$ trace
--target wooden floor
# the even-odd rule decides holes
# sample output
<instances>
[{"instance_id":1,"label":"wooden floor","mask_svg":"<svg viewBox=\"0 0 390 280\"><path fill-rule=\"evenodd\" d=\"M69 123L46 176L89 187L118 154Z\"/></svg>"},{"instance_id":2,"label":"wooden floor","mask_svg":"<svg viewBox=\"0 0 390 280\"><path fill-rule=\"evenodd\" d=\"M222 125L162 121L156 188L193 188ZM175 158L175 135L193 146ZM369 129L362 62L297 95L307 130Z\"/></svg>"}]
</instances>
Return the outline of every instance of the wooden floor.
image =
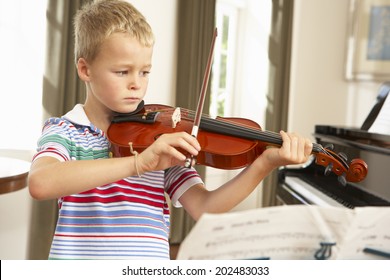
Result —
<instances>
[{"instance_id":1,"label":"wooden floor","mask_svg":"<svg viewBox=\"0 0 390 280\"><path fill-rule=\"evenodd\" d=\"M171 260L175 260L176 259L180 244L171 244L170 247L170 258Z\"/></svg>"}]
</instances>

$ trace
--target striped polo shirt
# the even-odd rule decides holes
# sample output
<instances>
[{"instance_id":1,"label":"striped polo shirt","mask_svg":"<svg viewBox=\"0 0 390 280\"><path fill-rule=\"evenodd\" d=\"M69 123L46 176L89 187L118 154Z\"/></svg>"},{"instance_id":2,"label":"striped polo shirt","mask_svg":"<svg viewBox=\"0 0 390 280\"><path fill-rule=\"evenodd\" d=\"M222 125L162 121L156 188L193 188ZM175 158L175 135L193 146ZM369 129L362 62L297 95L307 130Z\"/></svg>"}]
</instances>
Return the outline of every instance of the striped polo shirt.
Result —
<instances>
[{"instance_id":1,"label":"striped polo shirt","mask_svg":"<svg viewBox=\"0 0 390 280\"><path fill-rule=\"evenodd\" d=\"M203 183L195 170L176 166L164 171L147 172L140 177L130 177L77 194L59 198L59 216L50 251L49 259L169 259L169 209L166 199L165 192L169 195L173 205L179 207L178 199L185 191L195 184ZM86 115L82 105L78 104L74 109L61 118L51 118L45 122L42 134L38 142L38 151L33 160L46 156L54 157L61 161L82 160L97 160L109 157L110 144L103 131L91 124Z\"/></svg>"}]
</instances>

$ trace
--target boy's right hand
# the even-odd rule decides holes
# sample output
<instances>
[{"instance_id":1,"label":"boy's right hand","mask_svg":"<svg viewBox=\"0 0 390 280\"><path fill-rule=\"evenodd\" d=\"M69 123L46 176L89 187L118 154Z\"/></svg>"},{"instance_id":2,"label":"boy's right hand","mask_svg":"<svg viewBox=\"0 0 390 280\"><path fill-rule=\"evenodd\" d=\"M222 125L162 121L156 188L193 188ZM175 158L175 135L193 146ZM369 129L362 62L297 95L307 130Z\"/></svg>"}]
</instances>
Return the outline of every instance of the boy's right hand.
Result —
<instances>
[{"instance_id":1,"label":"boy's right hand","mask_svg":"<svg viewBox=\"0 0 390 280\"><path fill-rule=\"evenodd\" d=\"M176 165L184 165L187 156L178 150L186 151L191 155L196 156L201 148L196 138L185 132L179 132L177 133L163 134L151 145L141 153L139 154L138 159L138 165L140 169L140 173L157 170L163 170Z\"/></svg>"}]
</instances>

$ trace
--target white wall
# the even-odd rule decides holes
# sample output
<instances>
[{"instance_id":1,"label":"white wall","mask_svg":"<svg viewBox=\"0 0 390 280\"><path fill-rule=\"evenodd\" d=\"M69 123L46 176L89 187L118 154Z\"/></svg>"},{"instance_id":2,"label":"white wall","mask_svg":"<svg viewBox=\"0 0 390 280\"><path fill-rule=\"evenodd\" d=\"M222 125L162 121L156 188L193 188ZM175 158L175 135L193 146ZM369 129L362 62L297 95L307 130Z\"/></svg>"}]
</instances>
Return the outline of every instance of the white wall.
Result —
<instances>
[{"instance_id":1,"label":"white wall","mask_svg":"<svg viewBox=\"0 0 390 280\"><path fill-rule=\"evenodd\" d=\"M176 71L177 37L177 24L178 0L165 0L161 1L149 0L128 0L146 17L154 32L156 40L153 57L153 63L150 78L149 88L145 98L145 103L153 103L164 104L174 106L175 104Z\"/></svg>"},{"instance_id":2,"label":"white wall","mask_svg":"<svg viewBox=\"0 0 390 280\"><path fill-rule=\"evenodd\" d=\"M375 101L380 83L360 82L352 82L344 80L344 76L347 37L349 0L295 0L292 59L291 91L289 109L288 129L309 136L313 133L315 124L343 125L360 127Z\"/></svg>"},{"instance_id":3,"label":"white wall","mask_svg":"<svg viewBox=\"0 0 390 280\"><path fill-rule=\"evenodd\" d=\"M41 130L41 102L43 63L45 39L44 32L45 28L46 0L33 1L25 0L12 1L0 0L0 35L1 39L0 50L0 59L2 67L0 69L0 94L1 98L0 105L0 125L2 132L0 139L0 156L11 157L30 161L35 144ZM27 255L27 249L32 200L26 187L25 188L17 191L0 195L0 259L25 259Z\"/></svg>"}]
</instances>

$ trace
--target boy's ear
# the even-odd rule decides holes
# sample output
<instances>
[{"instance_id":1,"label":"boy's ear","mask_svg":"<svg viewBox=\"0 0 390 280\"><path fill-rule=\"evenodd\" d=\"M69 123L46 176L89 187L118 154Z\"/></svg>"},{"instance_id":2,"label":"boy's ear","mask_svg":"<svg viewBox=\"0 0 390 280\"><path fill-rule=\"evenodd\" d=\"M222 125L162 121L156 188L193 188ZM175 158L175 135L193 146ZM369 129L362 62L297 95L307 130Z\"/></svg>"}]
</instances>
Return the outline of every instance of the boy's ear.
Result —
<instances>
[{"instance_id":1,"label":"boy's ear","mask_svg":"<svg viewBox=\"0 0 390 280\"><path fill-rule=\"evenodd\" d=\"M86 82L89 81L90 78L89 73L89 67L87 61L83 58L79 58L77 62L77 68L78 76L79 76L81 80Z\"/></svg>"}]
</instances>

